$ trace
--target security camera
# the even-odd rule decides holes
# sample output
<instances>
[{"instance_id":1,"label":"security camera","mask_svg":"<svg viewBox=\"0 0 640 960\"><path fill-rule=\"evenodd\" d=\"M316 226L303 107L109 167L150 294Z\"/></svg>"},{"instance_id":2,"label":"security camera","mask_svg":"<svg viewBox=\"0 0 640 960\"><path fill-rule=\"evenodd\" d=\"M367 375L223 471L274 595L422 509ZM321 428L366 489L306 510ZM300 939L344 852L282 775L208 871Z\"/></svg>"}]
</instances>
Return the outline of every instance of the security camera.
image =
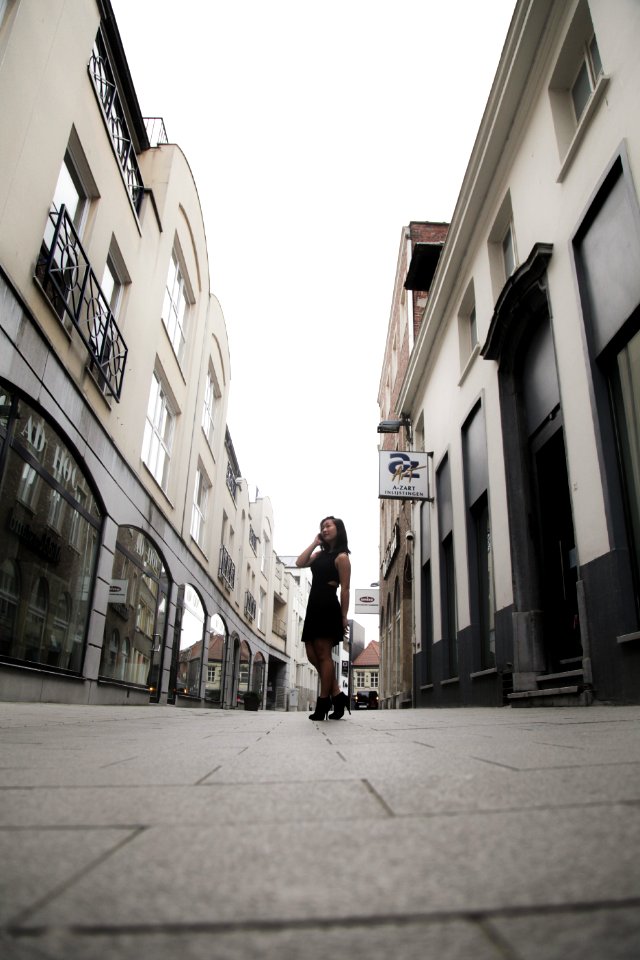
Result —
<instances>
[{"instance_id":1,"label":"security camera","mask_svg":"<svg viewBox=\"0 0 640 960\"><path fill-rule=\"evenodd\" d=\"M410 542L414 542L414 535L413 531L409 530L408 530L405 535L406 540Z\"/></svg>"}]
</instances>

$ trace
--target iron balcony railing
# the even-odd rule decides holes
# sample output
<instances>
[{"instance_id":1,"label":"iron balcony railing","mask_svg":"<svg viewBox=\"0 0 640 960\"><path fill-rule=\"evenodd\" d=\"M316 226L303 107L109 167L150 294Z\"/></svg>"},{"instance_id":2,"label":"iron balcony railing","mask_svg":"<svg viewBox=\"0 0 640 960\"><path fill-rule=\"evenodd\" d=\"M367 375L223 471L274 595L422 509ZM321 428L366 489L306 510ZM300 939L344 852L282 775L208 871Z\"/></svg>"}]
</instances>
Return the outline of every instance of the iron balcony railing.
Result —
<instances>
[{"instance_id":1,"label":"iron balcony railing","mask_svg":"<svg viewBox=\"0 0 640 960\"><path fill-rule=\"evenodd\" d=\"M245 593L244 614L249 619L254 620L256 615L257 605L255 597L247 590Z\"/></svg>"},{"instance_id":2,"label":"iron balcony railing","mask_svg":"<svg viewBox=\"0 0 640 960\"><path fill-rule=\"evenodd\" d=\"M252 549L254 554L257 555L259 539L255 533L252 526L250 524L249 535L249 543Z\"/></svg>"},{"instance_id":3,"label":"iron balcony railing","mask_svg":"<svg viewBox=\"0 0 640 960\"><path fill-rule=\"evenodd\" d=\"M229 588L233 590L235 583L235 565L223 544L220 549L219 560L218 576L226 583Z\"/></svg>"},{"instance_id":4,"label":"iron balcony railing","mask_svg":"<svg viewBox=\"0 0 640 960\"><path fill-rule=\"evenodd\" d=\"M53 235L50 244L43 243L40 257L36 266L36 277L60 319L66 315L78 332L91 357L93 372L97 374L106 391L119 402L121 394L128 350L97 277L86 255L72 221L63 203L58 211L51 209L46 234L47 242L53 227Z\"/></svg>"},{"instance_id":5,"label":"iron balcony railing","mask_svg":"<svg viewBox=\"0 0 640 960\"><path fill-rule=\"evenodd\" d=\"M233 468L230 462L228 461L226 475L226 485L235 503L236 502L238 483Z\"/></svg>"},{"instance_id":6,"label":"iron balcony railing","mask_svg":"<svg viewBox=\"0 0 640 960\"><path fill-rule=\"evenodd\" d=\"M139 211L144 189L144 186L126 116L119 94L105 43L102 34L98 31L88 67L97 96L104 112L105 119L117 158L124 176L128 191L136 211Z\"/></svg>"},{"instance_id":7,"label":"iron balcony railing","mask_svg":"<svg viewBox=\"0 0 640 960\"><path fill-rule=\"evenodd\" d=\"M143 120L149 143L149 147L154 148L164 144L168 144L168 139L163 118L157 117L145 118Z\"/></svg>"}]
</instances>

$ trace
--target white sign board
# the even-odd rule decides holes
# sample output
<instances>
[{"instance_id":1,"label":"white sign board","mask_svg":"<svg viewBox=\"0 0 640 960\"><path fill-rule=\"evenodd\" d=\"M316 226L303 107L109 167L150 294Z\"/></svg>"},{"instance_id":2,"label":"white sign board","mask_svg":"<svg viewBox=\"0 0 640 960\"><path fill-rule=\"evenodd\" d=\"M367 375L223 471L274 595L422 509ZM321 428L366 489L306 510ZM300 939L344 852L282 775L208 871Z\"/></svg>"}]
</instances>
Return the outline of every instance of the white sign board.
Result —
<instances>
[{"instance_id":1,"label":"white sign board","mask_svg":"<svg viewBox=\"0 0 640 960\"><path fill-rule=\"evenodd\" d=\"M355 589L355 606L354 610L355 614L360 614L364 613L379 614L379 588L367 588L365 589Z\"/></svg>"},{"instance_id":2,"label":"white sign board","mask_svg":"<svg viewBox=\"0 0 640 960\"><path fill-rule=\"evenodd\" d=\"M109 588L109 603L126 603L128 586L128 580L115 579L111 581Z\"/></svg>"},{"instance_id":3,"label":"white sign board","mask_svg":"<svg viewBox=\"0 0 640 960\"><path fill-rule=\"evenodd\" d=\"M415 452L391 451L381 450L379 454L379 498L430 500L428 463L429 455L425 452Z\"/></svg>"}]
</instances>

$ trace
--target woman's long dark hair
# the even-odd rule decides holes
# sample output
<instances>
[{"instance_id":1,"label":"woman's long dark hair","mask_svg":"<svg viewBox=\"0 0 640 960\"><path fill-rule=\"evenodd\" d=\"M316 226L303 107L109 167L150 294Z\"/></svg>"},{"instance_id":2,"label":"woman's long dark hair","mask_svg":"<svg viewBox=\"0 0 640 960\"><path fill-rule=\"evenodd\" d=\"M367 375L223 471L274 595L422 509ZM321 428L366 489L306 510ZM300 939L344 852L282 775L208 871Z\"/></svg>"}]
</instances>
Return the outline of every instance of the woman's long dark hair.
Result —
<instances>
[{"instance_id":1,"label":"woman's long dark hair","mask_svg":"<svg viewBox=\"0 0 640 960\"><path fill-rule=\"evenodd\" d=\"M327 516L320 521L320 530L325 520L332 520L336 527L337 534L335 543L331 548L323 541L320 547L324 550L330 550L337 553L350 553L346 529L343 521L333 516Z\"/></svg>"}]
</instances>

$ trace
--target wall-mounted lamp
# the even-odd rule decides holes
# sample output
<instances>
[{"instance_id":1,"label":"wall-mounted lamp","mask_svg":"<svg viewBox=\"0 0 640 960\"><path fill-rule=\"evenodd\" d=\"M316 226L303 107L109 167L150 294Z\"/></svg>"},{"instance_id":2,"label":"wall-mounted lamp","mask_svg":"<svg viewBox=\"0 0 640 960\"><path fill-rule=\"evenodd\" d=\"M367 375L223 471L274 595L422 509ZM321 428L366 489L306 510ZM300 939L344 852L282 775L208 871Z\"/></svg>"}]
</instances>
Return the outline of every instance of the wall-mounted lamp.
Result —
<instances>
[{"instance_id":1,"label":"wall-mounted lamp","mask_svg":"<svg viewBox=\"0 0 640 960\"><path fill-rule=\"evenodd\" d=\"M398 433L402 427L405 427L407 431L409 444L412 444L412 424L409 416L403 414L400 418L394 419L383 420L378 424L377 431L379 433Z\"/></svg>"}]
</instances>

